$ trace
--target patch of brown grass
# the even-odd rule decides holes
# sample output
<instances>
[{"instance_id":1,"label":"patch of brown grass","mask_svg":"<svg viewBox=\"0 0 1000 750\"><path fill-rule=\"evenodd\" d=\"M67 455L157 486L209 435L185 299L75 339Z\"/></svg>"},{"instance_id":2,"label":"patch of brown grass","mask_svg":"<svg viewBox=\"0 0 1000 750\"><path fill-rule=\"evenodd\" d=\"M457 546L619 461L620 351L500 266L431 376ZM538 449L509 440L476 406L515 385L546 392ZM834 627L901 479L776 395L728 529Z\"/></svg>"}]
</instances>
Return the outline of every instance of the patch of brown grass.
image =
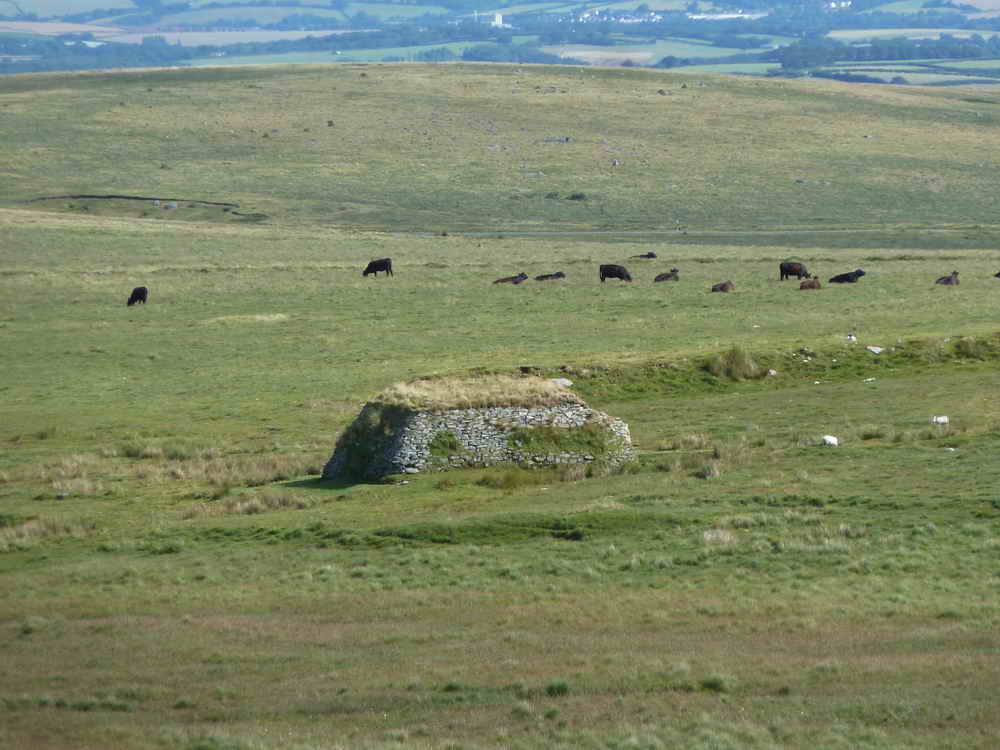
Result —
<instances>
[{"instance_id":1,"label":"patch of brown grass","mask_svg":"<svg viewBox=\"0 0 1000 750\"><path fill-rule=\"evenodd\" d=\"M82 537L89 534L94 528L78 523L59 522L43 519L33 519L12 527L0 528L0 552L6 552L21 549L26 549L32 546L36 540L43 538L62 537Z\"/></svg>"},{"instance_id":2,"label":"patch of brown grass","mask_svg":"<svg viewBox=\"0 0 1000 750\"><path fill-rule=\"evenodd\" d=\"M506 407L542 408L566 403L583 404L582 399L567 388L550 380L534 376L520 377L504 374L490 374L478 376L458 376L422 379L393 385L378 394L371 403L414 410L438 411L456 409Z\"/></svg>"}]
</instances>

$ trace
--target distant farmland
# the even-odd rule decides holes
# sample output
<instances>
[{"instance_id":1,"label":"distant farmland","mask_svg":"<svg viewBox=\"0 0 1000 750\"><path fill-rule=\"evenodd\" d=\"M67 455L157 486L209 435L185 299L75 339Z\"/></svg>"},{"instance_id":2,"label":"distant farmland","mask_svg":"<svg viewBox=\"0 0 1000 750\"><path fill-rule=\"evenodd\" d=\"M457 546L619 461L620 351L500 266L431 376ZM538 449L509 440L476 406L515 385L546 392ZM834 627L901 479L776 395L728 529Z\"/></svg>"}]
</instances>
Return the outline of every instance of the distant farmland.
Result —
<instances>
[{"instance_id":1,"label":"distant farmland","mask_svg":"<svg viewBox=\"0 0 1000 750\"><path fill-rule=\"evenodd\" d=\"M357 30L310 30L288 31L250 30L246 31L209 31L187 32L168 32L155 34L172 44L180 44L184 46L215 45L225 45L249 42L264 42L299 39L311 36L315 37L331 35L357 33ZM150 34L128 33L104 37L109 41L128 43L139 43Z\"/></svg>"}]
</instances>

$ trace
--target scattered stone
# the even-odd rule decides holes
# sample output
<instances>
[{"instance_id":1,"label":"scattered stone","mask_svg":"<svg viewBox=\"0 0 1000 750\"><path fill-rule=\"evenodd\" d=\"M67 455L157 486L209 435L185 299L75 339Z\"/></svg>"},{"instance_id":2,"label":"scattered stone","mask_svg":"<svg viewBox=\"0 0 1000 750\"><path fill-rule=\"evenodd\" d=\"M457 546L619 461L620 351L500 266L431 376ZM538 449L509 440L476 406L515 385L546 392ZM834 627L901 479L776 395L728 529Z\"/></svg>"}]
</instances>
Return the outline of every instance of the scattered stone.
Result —
<instances>
[{"instance_id":1,"label":"scattered stone","mask_svg":"<svg viewBox=\"0 0 1000 750\"><path fill-rule=\"evenodd\" d=\"M869 382L873 382L876 381L876 378L874 377L868 377L870 378L866 378L862 381L867 383Z\"/></svg>"},{"instance_id":2,"label":"scattered stone","mask_svg":"<svg viewBox=\"0 0 1000 750\"><path fill-rule=\"evenodd\" d=\"M865 348L869 351L877 355L884 351L883 347L869 345Z\"/></svg>"},{"instance_id":3,"label":"scattered stone","mask_svg":"<svg viewBox=\"0 0 1000 750\"><path fill-rule=\"evenodd\" d=\"M574 382L566 378L558 377L560 378L551 378L550 380L555 383L562 386L567 387L571 387Z\"/></svg>"},{"instance_id":4,"label":"scattered stone","mask_svg":"<svg viewBox=\"0 0 1000 750\"><path fill-rule=\"evenodd\" d=\"M774 369L768 369L767 371L767 375L770 376L775 376L779 373Z\"/></svg>"},{"instance_id":5,"label":"scattered stone","mask_svg":"<svg viewBox=\"0 0 1000 750\"><path fill-rule=\"evenodd\" d=\"M824 435L822 438L822 445L827 446L831 446L835 447L839 446L839 440L837 437L830 435Z\"/></svg>"},{"instance_id":6,"label":"scattered stone","mask_svg":"<svg viewBox=\"0 0 1000 750\"><path fill-rule=\"evenodd\" d=\"M931 422L937 424L949 424L949 416L934 416L931 418Z\"/></svg>"},{"instance_id":7,"label":"scattered stone","mask_svg":"<svg viewBox=\"0 0 1000 750\"><path fill-rule=\"evenodd\" d=\"M852 333L846 336L847 341L852 342L856 342L857 340L857 336Z\"/></svg>"}]
</instances>

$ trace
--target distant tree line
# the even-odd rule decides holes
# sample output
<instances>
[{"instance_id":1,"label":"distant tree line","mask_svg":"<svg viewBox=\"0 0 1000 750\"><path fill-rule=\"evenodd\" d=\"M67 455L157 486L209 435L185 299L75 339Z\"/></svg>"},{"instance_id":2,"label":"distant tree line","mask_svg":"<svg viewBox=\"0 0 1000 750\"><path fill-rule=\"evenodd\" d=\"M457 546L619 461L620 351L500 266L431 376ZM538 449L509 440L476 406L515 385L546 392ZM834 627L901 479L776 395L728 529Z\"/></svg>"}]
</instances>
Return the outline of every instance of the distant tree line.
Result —
<instances>
[{"instance_id":1,"label":"distant tree line","mask_svg":"<svg viewBox=\"0 0 1000 750\"><path fill-rule=\"evenodd\" d=\"M907 60L916 59L960 59L1000 57L1000 36L995 35L987 39L977 34L964 40L943 33L938 40L889 39L885 40L876 40L869 44L846 44L828 38L805 40L762 55L763 60L781 63L782 69L799 70L820 67L842 62Z\"/></svg>"},{"instance_id":2,"label":"distant tree line","mask_svg":"<svg viewBox=\"0 0 1000 750\"><path fill-rule=\"evenodd\" d=\"M17 73L68 70L80 70L128 67L153 67L183 64L193 56L191 48L168 44L160 37L149 37L141 44L107 43L92 48L79 41L68 41L65 37L47 39L0 37L0 56L37 57L37 59L13 60L0 63L0 73Z\"/></svg>"}]
</instances>

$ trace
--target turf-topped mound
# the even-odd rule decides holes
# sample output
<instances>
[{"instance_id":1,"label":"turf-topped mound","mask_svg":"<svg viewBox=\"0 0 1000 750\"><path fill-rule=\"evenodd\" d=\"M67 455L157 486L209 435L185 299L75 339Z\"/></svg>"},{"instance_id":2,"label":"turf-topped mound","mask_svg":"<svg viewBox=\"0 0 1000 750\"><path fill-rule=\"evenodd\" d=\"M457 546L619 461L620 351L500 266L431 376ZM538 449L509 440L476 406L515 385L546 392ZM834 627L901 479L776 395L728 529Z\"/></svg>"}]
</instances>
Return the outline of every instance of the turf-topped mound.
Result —
<instances>
[{"instance_id":1,"label":"turf-topped mound","mask_svg":"<svg viewBox=\"0 0 1000 750\"><path fill-rule=\"evenodd\" d=\"M537 377L485 376L481 377L427 379L391 386L366 404L355 421L340 436L334 454L323 470L323 478L376 478L389 474L441 470L452 468L510 463L528 466L546 466L558 464L588 464L610 471L633 458L629 428L624 422L588 407L577 395L560 384Z\"/></svg>"}]
</instances>

